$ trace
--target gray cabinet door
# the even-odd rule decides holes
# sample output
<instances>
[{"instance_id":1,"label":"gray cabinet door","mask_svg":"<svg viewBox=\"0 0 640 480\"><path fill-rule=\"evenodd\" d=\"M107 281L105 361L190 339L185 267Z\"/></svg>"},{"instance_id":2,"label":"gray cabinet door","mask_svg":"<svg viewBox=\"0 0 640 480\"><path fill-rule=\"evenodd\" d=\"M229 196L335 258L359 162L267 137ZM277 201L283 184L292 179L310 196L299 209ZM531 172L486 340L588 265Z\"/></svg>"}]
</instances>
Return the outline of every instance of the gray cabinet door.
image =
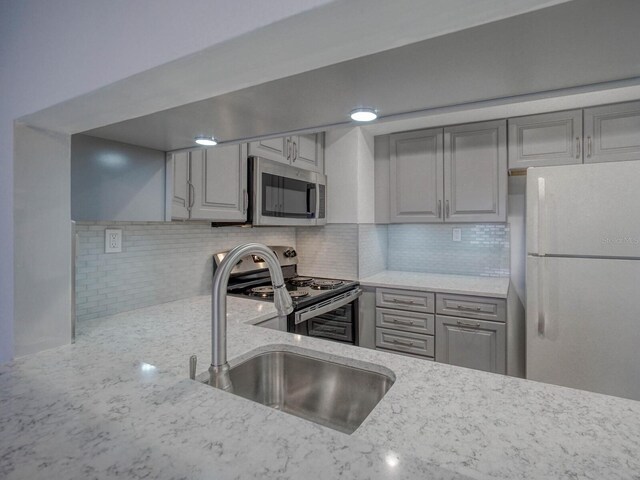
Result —
<instances>
[{"instance_id":1,"label":"gray cabinet door","mask_svg":"<svg viewBox=\"0 0 640 480\"><path fill-rule=\"evenodd\" d=\"M507 175L506 120L500 120L444 128L444 186L445 198L444 217L447 222L506 222Z\"/></svg>"},{"instance_id":2,"label":"gray cabinet door","mask_svg":"<svg viewBox=\"0 0 640 480\"><path fill-rule=\"evenodd\" d=\"M640 101L584 109L584 159L585 163L634 160L640 159Z\"/></svg>"},{"instance_id":3,"label":"gray cabinet door","mask_svg":"<svg viewBox=\"0 0 640 480\"><path fill-rule=\"evenodd\" d=\"M303 169L320 173L324 172L324 133L318 133L316 134L299 135L291 137L291 159L292 165Z\"/></svg>"},{"instance_id":4,"label":"gray cabinet door","mask_svg":"<svg viewBox=\"0 0 640 480\"><path fill-rule=\"evenodd\" d=\"M443 222L443 133L442 129L431 129L390 135L390 223L420 223Z\"/></svg>"},{"instance_id":5,"label":"gray cabinet door","mask_svg":"<svg viewBox=\"0 0 640 480\"><path fill-rule=\"evenodd\" d=\"M189 182L189 152L170 153L168 165L172 172L172 179L171 184L173 188L171 210L171 219L189 219L189 213L190 191Z\"/></svg>"},{"instance_id":6,"label":"gray cabinet door","mask_svg":"<svg viewBox=\"0 0 640 480\"><path fill-rule=\"evenodd\" d=\"M247 198L246 145L227 145L191 152L191 182L193 186L193 205L191 211L191 219L195 220L230 221L246 221Z\"/></svg>"},{"instance_id":7,"label":"gray cabinet door","mask_svg":"<svg viewBox=\"0 0 640 480\"><path fill-rule=\"evenodd\" d=\"M436 315L436 349L435 358L438 362L497 373L506 374L506 354L505 325L501 323Z\"/></svg>"},{"instance_id":8,"label":"gray cabinet door","mask_svg":"<svg viewBox=\"0 0 640 480\"><path fill-rule=\"evenodd\" d=\"M535 166L549 166L582 163L582 110L567 111L508 119L509 130L508 161L508 169L522 169Z\"/></svg>"},{"instance_id":9,"label":"gray cabinet door","mask_svg":"<svg viewBox=\"0 0 640 480\"><path fill-rule=\"evenodd\" d=\"M280 138L262 139L248 144L248 155L261 157L287 164L291 164L291 154L292 152L291 137L284 137Z\"/></svg>"}]
</instances>

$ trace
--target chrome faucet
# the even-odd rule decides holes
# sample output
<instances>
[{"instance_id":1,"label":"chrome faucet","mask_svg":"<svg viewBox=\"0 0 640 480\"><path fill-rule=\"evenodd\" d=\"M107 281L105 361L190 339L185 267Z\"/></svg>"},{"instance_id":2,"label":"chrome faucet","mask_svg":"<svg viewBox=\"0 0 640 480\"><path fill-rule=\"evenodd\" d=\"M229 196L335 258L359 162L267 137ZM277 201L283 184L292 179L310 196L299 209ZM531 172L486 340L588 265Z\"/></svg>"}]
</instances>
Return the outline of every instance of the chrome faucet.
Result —
<instances>
[{"instance_id":1,"label":"chrome faucet","mask_svg":"<svg viewBox=\"0 0 640 480\"><path fill-rule=\"evenodd\" d=\"M226 255L213 276L212 293L212 361L209 370L209 385L225 390L230 390L232 386L229 374L230 367L227 361L227 353L226 334L227 320L226 316L227 308L226 300L228 281L232 270L241 259L248 255L255 255L264 259L267 264L274 289L274 304L279 316L285 316L293 311L292 300L285 286L283 275L279 262L273 251L263 244L255 243L250 243L243 245L237 246Z\"/></svg>"}]
</instances>

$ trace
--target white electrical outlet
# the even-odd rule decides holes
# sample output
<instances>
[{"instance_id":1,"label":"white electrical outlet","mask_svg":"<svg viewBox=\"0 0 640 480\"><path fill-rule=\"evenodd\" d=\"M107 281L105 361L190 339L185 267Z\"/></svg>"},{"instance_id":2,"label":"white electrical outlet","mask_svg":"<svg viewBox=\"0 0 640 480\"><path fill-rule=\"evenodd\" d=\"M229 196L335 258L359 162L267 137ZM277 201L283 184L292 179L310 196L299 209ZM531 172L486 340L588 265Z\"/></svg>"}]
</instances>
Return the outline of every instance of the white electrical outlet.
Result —
<instances>
[{"instance_id":1,"label":"white electrical outlet","mask_svg":"<svg viewBox=\"0 0 640 480\"><path fill-rule=\"evenodd\" d=\"M452 240L455 242L460 242L461 240L461 229L459 228L453 228L452 231Z\"/></svg>"},{"instance_id":2,"label":"white electrical outlet","mask_svg":"<svg viewBox=\"0 0 640 480\"><path fill-rule=\"evenodd\" d=\"M105 229L105 253L120 253L122 250L122 229Z\"/></svg>"}]
</instances>

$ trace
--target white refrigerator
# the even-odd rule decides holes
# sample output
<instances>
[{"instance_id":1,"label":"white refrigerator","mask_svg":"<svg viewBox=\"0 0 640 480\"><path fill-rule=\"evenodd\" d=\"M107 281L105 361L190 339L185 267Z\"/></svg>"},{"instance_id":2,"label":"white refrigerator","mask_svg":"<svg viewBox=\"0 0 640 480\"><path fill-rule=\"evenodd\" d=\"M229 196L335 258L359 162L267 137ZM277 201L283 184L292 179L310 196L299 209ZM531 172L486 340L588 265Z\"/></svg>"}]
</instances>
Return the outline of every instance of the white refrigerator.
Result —
<instances>
[{"instance_id":1,"label":"white refrigerator","mask_svg":"<svg viewBox=\"0 0 640 480\"><path fill-rule=\"evenodd\" d=\"M532 168L527 171L527 226L526 375L528 379L640 400L640 161Z\"/></svg>"}]
</instances>

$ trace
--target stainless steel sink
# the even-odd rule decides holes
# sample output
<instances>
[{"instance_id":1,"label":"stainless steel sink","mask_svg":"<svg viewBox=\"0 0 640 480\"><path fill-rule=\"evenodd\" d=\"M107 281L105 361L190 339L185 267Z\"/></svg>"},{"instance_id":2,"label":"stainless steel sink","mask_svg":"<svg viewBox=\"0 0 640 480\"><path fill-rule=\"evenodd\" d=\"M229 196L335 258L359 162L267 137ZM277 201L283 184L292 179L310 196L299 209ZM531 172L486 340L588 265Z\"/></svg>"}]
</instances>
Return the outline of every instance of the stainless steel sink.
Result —
<instances>
[{"instance_id":1,"label":"stainless steel sink","mask_svg":"<svg viewBox=\"0 0 640 480\"><path fill-rule=\"evenodd\" d=\"M384 396L395 381L393 373L385 374L363 368L354 367L302 354L279 350L261 353L231 368L230 373L232 388L231 393L262 404L349 434L357 429Z\"/></svg>"}]
</instances>

